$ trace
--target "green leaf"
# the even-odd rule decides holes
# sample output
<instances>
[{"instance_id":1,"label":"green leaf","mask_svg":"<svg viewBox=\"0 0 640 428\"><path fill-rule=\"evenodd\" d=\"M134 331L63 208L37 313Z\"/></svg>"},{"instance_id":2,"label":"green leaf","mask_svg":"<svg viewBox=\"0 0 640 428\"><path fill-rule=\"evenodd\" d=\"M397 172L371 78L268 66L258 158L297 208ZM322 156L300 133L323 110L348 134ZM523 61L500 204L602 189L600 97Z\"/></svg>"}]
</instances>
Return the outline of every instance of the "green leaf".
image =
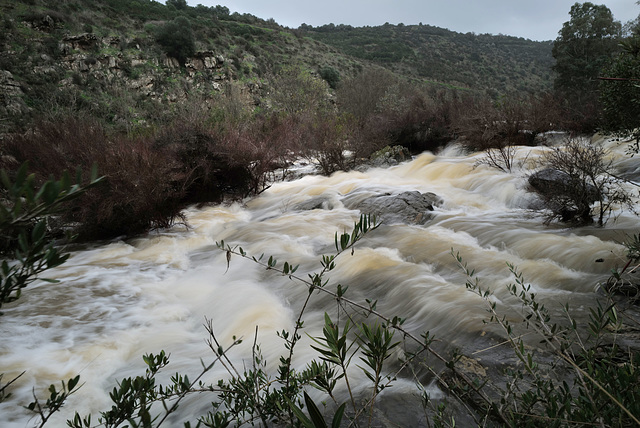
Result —
<instances>
[{"instance_id":1,"label":"green leaf","mask_svg":"<svg viewBox=\"0 0 640 428\"><path fill-rule=\"evenodd\" d=\"M80 379L80 375L77 375L77 376L71 379L69 379L67 386L69 391L73 390L78 383Z\"/></svg>"},{"instance_id":2,"label":"green leaf","mask_svg":"<svg viewBox=\"0 0 640 428\"><path fill-rule=\"evenodd\" d=\"M44 221L39 221L35 226L32 232L32 242L37 242L41 241L44 237L46 232L46 225Z\"/></svg>"},{"instance_id":3,"label":"green leaf","mask_svg":"<svg viewBox=\"0 0 640 428\"><path fill-rule=\"evenodd\" d=\"M12 184L5 170L3 168L0 172L0 177L3 187L8 190L12 188Z\"/></svg>"},{"instance_id":4,"label":"green leaf","mask_svg":"<svg viewBox=\"0 0 640 428\"><path fill-rule=\"evenodd\" d=\"M315 428L328 428L321 413L317 406L305 391L304 396L305 401L309 415L313 423Z\"/></svg>"},{"instance_id":5,"label":"green leaf","mask_svg":"<svg viewBox=\"0 0 640 428\"><path fill-rule=\"evenodd\" d=\"M17 172L14 186L17 188L22 186L26 180L27 179L27 175L28 163L24 162L19 168Z\"/></svg>"},{"instance_id":6,"label":"green leaf","mask_svg":"<svg viewBox=\"0 0 640 428\"><path fill-rule=\"evenodd\" d=\"M343 403L337 410L333 418L331 427L334 428L340 428L341 421L343 417L346 405L346 403Z\"/></svg>"},{"instance_id":7,"label":"green leaf","mask_svg":"<svg viewBox=\"0 0 640 428\"><path fill-rule=\"evenodd\" d=\"M286 395L285 399L290 408L301 423L305 428L315 428L313 423L312 422L304 413L301 409L292 402L290 400Z\"/></svg>"}]
</instances>

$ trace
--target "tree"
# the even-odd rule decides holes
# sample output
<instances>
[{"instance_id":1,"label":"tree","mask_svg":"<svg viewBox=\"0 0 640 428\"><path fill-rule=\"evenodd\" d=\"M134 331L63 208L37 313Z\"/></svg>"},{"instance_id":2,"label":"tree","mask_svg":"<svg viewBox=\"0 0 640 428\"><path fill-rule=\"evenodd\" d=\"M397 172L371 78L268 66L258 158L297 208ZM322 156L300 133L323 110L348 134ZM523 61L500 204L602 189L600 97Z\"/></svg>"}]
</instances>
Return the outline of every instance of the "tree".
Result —
<instances>
[{"instance_id":1,"label":"tree","mask_svg":"<svg viewBox=\"0 0 640 428\"><path fill-rule=\"evenodd\" d=\"M602 126L605 131L621 134L632 135L637 140L633 151L638 152L640 140L640 27L636 27L631 37L621 43L622 50L618 57L613 60L603 69L600 87L600 99L603 110L603 117Z\"/></svg>"},{"instance_id":2,"label":"tree","mask_svg":"<svg viewBox=\"0 0 640 428\"><path fill-rule=\"evenodd\" d=\"M192 56L195 52L195 43L190 21L185 16L178 16L172 21L165 24L158 29L156 36L156 41L163 46L167 55L175 58L179 61L181 65L184 65L188 57Z\"/></svg>"},{"instance_id":3,"label":"tree","mask_svg":"<svg viewBox=\"0 0 640 428\"><path fill-rule=\"evenodd\" d=\"M168 6L172 6L177 10L183 10L188 8L187 1L185 0L166 0L165 4Z\"/></svg>"},{"instance_id":4,"label":"tree","mask_svg":"<svg viewBox=\"0 0 640 428\"><path fill-rule=\"evenodd\" d=\"M601 69L617 51L618 38L621 32L621 24L613 18L611 11L605 5L595 5L589 2L582 3L575 3L569 12L571 19L563 24L558 36L553 45L552 54L556 61L553 68L557 75L554 85L556 90L566 98L572 109L583 113L587 112L597 104L597 91L598 85L597 78Z\"/></svg>"}]
</instances>

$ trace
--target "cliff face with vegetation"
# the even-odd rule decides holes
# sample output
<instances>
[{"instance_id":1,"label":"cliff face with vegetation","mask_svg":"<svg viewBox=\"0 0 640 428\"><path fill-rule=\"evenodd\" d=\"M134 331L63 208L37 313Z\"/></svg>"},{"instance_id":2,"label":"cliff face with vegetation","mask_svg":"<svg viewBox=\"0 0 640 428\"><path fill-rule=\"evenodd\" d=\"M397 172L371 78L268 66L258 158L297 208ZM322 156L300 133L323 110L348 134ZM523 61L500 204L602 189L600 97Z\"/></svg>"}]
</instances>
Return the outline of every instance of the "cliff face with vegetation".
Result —
<instances>
[{"instance_id":1,"label":"cliff face with vegetation","mask_svg":"<svg viewBox=\"0 0 640 428\"><path fill-rule=\"evenodd\" d=\"M25 127L38 114L62 107L81 109L110 123L126 127L158 117L157 110L195 96L209 99L228 82L234 82L253 106L269 106L270 81L284 69L298 67L323 76L333 87L338 78L344 80L373 65L385 67L397 74L418 81L485 92L494 97L507 92L532 92L550 87L551 45L503 36L461 34L426 25L359 28L327 26L315 28L307 26L291 30L247 14L231 13L225 6L177 8L153 1L113 0L81 0L58 2L0 0L0 46L0 114L3 118L1 130L8 131Z\"/></svg>"},{"instance_id":2,"label":"cliff face with vegetation","mask_svg":"<svg viewBox=\"0 0 640 428\"><path fill-rule=\"evenodd\" d=\"M40 112L62 107L79 108L112 123L129 124L155 117L159 106L167 106L190 97L200 96L208 99L217 91L221 91L223 82L235 82L250 96L262 98L260 91L268 77L284 67L301 66L313 70L328 66L340 69L346 76L361 69L359 62L323 44L294 36L291 32L284 31L276 24L263 21L250 15L230 15L227 8L188 8L180 10L154 2L104 0L100 1L81 0L61 3L53 2L1 0L0 4L2 28L0 63L0 114L6 118L3 127L7 130L14 129L14 124L24 124Z\"/></svg>"}]
</instances>

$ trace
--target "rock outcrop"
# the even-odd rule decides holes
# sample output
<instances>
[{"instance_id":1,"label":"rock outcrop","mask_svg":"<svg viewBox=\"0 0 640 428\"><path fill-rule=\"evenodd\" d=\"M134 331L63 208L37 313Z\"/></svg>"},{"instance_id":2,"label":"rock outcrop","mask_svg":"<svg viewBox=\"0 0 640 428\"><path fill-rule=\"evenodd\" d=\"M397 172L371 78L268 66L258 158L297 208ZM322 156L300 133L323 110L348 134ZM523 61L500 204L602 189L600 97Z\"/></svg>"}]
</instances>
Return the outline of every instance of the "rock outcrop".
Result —
<instances>
[{"instance_id":1,"label":"rock outcrop","mask_svg":"<svg viewBox=\"0 0 640 428\"><path fill-rule=\"evenodd\" d=\"M369 160L360 165L355 169L363 171L371 167L382 167L382 168L394 166L406 161L411 160L411 155L408 149L403 146L395 145L397 146L387 146L373 153L369 158Z\"/></svg>"},{"instance_id":2,"label":"rock outcrop","mask_svg":"<svg viewBox=\"0 0 640 428\"><path fill-rule=\"evenodd\" d=\"M24 116L32 110L25 100L33 99L33 92L42 91L41 87L48 85L47 90L71 93L84 93L88 87L119 88L160 103L175 103L184 101L194 92L203 94L205 98L214 92L223 89L222 83L231 78L224 55L210 50L199 51L186 60L184 73L177 59L166 56L159 57L156 51L145 48L145 40L129 39L123 36L100 36L89 32L78 34L65 34L57 40L51 37L47 51L39 44L40 53L20 58L19 69L32 71L29 80L23 75L0 69L0 117ZM54 19L47 15L28 22L30 28L43 32L48 32L57 25ZM3 56L18 61L18 53L6 49ZM252 88L246 88L246 92L251 92ZM39 92L35 97L42 97Z\"/></svg>"},{"instance_id":3,"label":"rock outcrop","mask_svg":"<svg viewBox=\"0 0 640 428\"><path fill-rule=\"evenodd\" d=\"M14 78L11 72L4 70L0 70L0 116L17 115L23 114L28 112L29 108L23 100L24 94L20 85Z\"/></svg>"}]
</instances>

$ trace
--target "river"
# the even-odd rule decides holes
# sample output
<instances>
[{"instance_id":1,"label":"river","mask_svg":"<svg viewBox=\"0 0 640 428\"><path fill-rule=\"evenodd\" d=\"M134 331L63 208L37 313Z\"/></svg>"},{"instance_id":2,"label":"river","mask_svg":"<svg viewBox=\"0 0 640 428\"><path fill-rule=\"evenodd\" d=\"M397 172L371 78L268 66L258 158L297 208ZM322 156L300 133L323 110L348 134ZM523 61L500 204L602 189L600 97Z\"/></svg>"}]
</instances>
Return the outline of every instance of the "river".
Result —
<instances>
[{"instance_id":1,"label":"river","mask_svg":"<svg viewBox=\"0 0 640 428\"><path fill-rule=\"evenodd\" d=\"M201 362L213 360L203 325L209 319L221 344L230 345L234 336L245 338L229 355L240 366L250 360L255 330L269 369L274 370L284 349L276 331L291 330L308 289L302 284L234 255L227 270L226 254L216 247L217 240L242 247L250 256L264 254L299 266L299 276L320 270L320 255L334 253L334 233L351 229L361 212L344 208L343 198L357 194L372 195L407 191L434 192L444 200L426 224L384 224L366 235L353 251L338 256L327 287L349 285L347 297L357 301L376 300L378 312L406 318L406 329L417 334L426 331L448 344L461 344L485 333L486 304L465 288L465 278L451 252L458 252L502 305L519 306L504 287L514 281L506 262L515 265L542 301L553 308L568 302L580 313L594 301L598 284L606 280L611 269L624 264L625 248L620 243L629 234L638 233L638 218L625 211L602 228L592 226L573 229L556 224L544 225L541 213L529 209L537 197L527 190L527 170L547 148L518 148L518 157L525 164L508 174L486 166L473 167L482 154L466 155L453 146L436 155L427 152L392 168L337 173L329 177L312 175L276 184L259 196L240 203L187 209L188 228L182 224L138 238L94 244L73 252L67 263L46 274L60 283L36 283L29 287L18 302L5 306L0 332L0 372L6 373L2 383L26 370L10 391L14 394L0 405L0 422L3 427L33 426L37 421L21 406L30 403L33 389L43 398L48 385L80 374L83 385L47 426L59 427L77 410L82 415L110 408L108 393L119 379L144 373L143 353L166 351L172 360L161 381L178 371L195 379ZM324 312L335 311L335 299L318 294L307 309L303 339L295 355L294 366L301 368L316 355L306 335L320 336ZM604 140L618 170L631 175L636 165L613 140ZM323 209L297 210L297 205L321 195L325 200ZM187 418L212 400L182 406ZM210 383L227 373L218 366L204 377ZM413 379L398 380L397 390L412 389ZM356 383L365 380L357 369L353 375Z\"/></svg>"}]
</instances>

